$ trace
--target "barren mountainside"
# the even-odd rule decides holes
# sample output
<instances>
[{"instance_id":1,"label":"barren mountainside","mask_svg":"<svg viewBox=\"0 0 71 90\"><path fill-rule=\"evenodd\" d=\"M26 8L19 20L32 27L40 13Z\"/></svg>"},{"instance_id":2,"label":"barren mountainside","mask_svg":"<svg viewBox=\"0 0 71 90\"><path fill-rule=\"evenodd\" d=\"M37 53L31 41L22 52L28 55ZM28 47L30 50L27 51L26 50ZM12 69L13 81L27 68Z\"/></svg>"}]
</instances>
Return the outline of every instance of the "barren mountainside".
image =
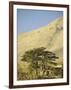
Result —
<instances>
[{"instance_id":1,"label":"barren mountainside","mask_svg":"<svg viewBox=\"0 0 71 90\"><path fill-rule=\"evenodd\" d=\"M21 61L21 56L26 52L24 51L30 50L34 48L45 47L47 51L48 50L51 51L56 53L56 54L59 58L57 61L57 63L62 63L63 61L63 55L62 57L63 53L63 18L62 17L57 19L56 20L51 22L51 23L46 26L44 26L35 30L33 30L30 32L25 32L24 34L24 32L18 35L18 60L21 64L20 59Z\"/></svg>"}]
</instances>

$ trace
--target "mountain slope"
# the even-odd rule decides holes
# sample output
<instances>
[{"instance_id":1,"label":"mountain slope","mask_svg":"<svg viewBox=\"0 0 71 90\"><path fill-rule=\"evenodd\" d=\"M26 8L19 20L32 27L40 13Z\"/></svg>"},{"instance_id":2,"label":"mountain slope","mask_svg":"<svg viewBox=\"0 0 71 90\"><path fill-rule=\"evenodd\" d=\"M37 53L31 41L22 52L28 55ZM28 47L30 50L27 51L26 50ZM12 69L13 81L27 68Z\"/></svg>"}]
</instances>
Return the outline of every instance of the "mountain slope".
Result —
<instances>
[{"instance_id":1,"label":"mountain slope","mask_svg":"<svg viewBox=\"0 0 71 90\"><path fill-rule=\"evenodd\" d=\"M63 55L62 57L63 53L63 18L61 18L63 17L59 18L54 21L53 21L48 25L32 31L30 32L22 33L18 35L18 61L21 60L22 57L21 57L25 52L25 51L35 48L44 47L48 50L56 53L56 55L60 58L56 61L59 63L62 63L63 59Z\"/></svg>"}]
</instances>

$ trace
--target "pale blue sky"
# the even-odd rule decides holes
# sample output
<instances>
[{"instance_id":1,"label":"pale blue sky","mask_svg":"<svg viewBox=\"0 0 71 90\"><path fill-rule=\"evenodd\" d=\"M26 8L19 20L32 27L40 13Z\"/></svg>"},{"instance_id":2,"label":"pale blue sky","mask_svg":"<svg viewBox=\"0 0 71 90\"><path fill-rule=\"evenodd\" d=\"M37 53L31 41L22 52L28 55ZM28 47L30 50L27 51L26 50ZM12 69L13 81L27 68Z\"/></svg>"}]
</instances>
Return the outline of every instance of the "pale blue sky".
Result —
<instances>
[{"instance_id":1,"label":"pale blue sky","mask_svg":"<svg viewBox=\"0 0 71 90\"><path fill-rule=\"evenodd\" d=\"M44 10L39 10L25 9L17 9L17 28L18 34L24 32L28 32L32 30L36 29L43 26L47 25L54 20L58 18L63 16L63 11L58 11Z\"/></svg>"}]
</instances>

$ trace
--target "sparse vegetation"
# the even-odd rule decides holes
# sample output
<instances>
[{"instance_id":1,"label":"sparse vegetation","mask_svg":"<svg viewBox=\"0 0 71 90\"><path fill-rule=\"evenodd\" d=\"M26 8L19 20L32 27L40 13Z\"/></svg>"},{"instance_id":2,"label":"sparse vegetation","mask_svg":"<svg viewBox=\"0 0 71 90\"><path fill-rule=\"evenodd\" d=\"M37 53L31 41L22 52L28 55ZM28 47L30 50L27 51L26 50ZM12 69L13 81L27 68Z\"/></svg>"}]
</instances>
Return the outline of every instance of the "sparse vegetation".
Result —
<instances>
[{"instance_id":1,"label":"sparse vegetation","mask_svg":"<svg viewBox=\"0 0 71 90\"><path fill-rule=\"evenodd\" d=\"M55 53L48 51L46 51L46 48L42 47L38 48L35 48L31 50L25 52L25 53L22 57L21 61L24 63L26 63L24 62L28 63L28 71L24 71L20 69L22 68L18 67L18 71L17 76L18 74L18 80L26 80L41 79L49 79L53 78L51 79L58 78L62 78L63 76L63 65L60 65L60 66L56 63L56 59L60 58L58 57L57 57Z\"/></svg>"}]
</instances>

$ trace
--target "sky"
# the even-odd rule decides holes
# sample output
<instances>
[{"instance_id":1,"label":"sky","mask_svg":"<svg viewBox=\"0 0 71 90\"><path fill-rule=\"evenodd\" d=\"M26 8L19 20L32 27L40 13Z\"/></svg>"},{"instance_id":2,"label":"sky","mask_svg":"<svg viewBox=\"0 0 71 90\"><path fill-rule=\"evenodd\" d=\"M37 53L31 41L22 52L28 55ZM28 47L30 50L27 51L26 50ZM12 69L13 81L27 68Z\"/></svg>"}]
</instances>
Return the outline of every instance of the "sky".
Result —
<instances>
[{"instance_id":1,"label":"sky","mask_svg":"<svg viewBox=\"0 0 71 90\"><path fill-rule=\"evenodd\" d=\"M25 9L17 9L17 28L18 34L22 33L23 32L28 32L33 30L37 30L36 29L47 25L54 20L58 18L63 16L63 11L58 11L44 10L39 10Z\"/></svg>"}]
</instances>

